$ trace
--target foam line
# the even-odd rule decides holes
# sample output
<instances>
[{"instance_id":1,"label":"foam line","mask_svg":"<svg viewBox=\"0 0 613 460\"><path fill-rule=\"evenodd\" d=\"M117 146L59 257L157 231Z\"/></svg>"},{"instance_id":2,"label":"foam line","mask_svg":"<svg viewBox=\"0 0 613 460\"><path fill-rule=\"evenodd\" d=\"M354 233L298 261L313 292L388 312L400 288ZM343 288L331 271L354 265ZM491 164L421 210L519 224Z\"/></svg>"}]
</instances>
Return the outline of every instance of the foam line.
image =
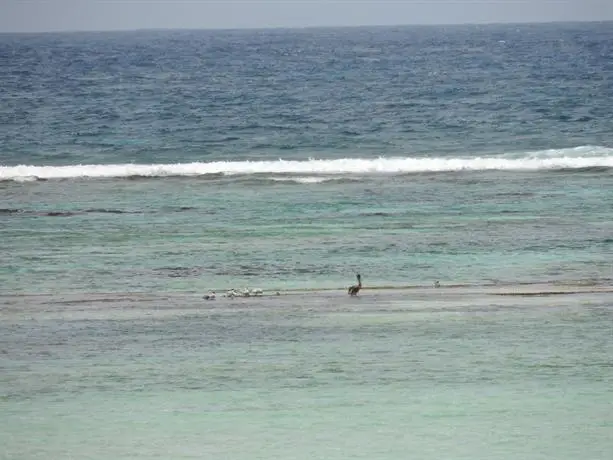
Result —
<instances>
[{"instance_id":1,"label":"foam line","mask_svg":"<svg viewBox=\"0 0 613 460\"><path fill-rule=\"evenodd\" d=\"M256 161L223 161L168 164L129 164L46 166L23 165L17 166L0 166L0 180L26 181L31 180L82 178L111 178L134 177L199 176L211 174L225 175L278 174L303 174L309 176L303 182L316 182L313 175L346 175L401 174L427 172L504 170L541 170L603 168L613 168L613 148L584 146L572 149L563 149L485 157L431 157L427 158L413 157L398 157L367 159L358 158Z\"/></svg>"}]
</instances>

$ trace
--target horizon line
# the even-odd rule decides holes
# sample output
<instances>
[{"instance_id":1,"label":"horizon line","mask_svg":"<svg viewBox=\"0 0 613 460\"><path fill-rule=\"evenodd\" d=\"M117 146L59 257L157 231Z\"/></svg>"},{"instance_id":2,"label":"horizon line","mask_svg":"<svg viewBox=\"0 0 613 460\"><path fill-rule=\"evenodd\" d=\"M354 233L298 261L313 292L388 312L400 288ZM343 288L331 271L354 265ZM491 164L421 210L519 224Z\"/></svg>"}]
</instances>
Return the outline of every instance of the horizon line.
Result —
<instances>
[{"instance_id":1,"label":"horizon line","mask_svg":"<svg viewBox=\"0 0 613 460\"><path fill-rule=\"evenodd\" d=\"M434 27L468 26L525 25L574 24L599 24L612 23L613 19L595 20L561 20L539 21L519 21L465 22L449 23L445 22L437 23L408 23L384 24L327 25L283 26L245 27L204 27L200 28L186 27L162 27L140 28L92 29L66 29L31 31L0 31L0 35L24 35L47 34L68 34L91 33L116 33L149 32L190 31L205 31L209 32L287 30L355 29L360 28L394 28L417 27L429 28Z\"/></svg>"}]
</instances>

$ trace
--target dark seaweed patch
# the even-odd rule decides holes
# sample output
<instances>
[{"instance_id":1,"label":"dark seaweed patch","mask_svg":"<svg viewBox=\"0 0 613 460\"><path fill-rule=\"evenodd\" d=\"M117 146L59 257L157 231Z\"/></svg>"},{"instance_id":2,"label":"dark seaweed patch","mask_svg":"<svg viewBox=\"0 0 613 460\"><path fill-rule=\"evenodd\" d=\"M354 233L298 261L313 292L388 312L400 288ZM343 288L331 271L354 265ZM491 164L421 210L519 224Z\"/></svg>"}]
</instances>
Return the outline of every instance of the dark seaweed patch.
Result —
<instances>
[{"instance_id":1,"label":"dark seaweed patch","mask_svg":"<svg viewBox=\"0 0 613 460\"><path fill-rule=\"evenodd\" d=\"M0 208L0 215L4 215L21 214L25 213L26 211L20 209L12 208Z\"/></svg>"},{"instance_id":2,"label":"dark seaweed patch","mask_svg":"<svg viewBox=\"0 0 613 460\"><path fill-rule=\"evenodd\" d=\"M50 211L52 212L47 212L42 214L43 216L58 217L69 217L73 216L78 213L66 211Z\"/></svg>"},{"instance_id":3,"label":"dark seaweed patch","mask_svg":"<svg viewBox=\"0 0 613 460\"><path fill-rule=\"evenodd\" d=\"M98 213L117 214L135 213L137 212L132 212L115 209L108 209L100 208L98 209L87 209L82 212L87 213Z\"/></svg>"},{"instance_id":4,"label":"dark seaweed patch","mask_svg":"<svg viewBox=\"0 0 613 460\"><path fill-rule=\"evenodd\" d=\"M152 270L161 276L172 278L180 278L198 276L202 273L202 267L161 267Z\"/></svg>"},{"instance_id":5,"label":"dark seaweed patch","mask_svg":"<svg viewBox=\"0 0 613 460\"><path fill-rule=\"evenodd\" d=\"M92 208L81 210L66 211L62 210L43 211L37 210L29 210L14 208L0 208L0 216L4 215L9 216L27 216L50 217L68 217L85 214L113 214L117 215L122 214L142 214L146 212L142 210L131 211L117 209L97 208ZM181 206L177 207L164 208L158 211L152 211L155 212L179 212L192 211L199 208L188 206ZM214 213L214 211L209 211L209 213Z\"/></svg>"},{"instance_id":6,"label":"dark seaweed patch","mask_svg":"<svg viewBox=\"0 0 613 460\"><path fill-rule=\"evenodd\" d=\"M364 213L360 213L359 216L364 217L391 217L395 215L391 213L381 212L362 212Z\"/></svg>"}]
</instances>

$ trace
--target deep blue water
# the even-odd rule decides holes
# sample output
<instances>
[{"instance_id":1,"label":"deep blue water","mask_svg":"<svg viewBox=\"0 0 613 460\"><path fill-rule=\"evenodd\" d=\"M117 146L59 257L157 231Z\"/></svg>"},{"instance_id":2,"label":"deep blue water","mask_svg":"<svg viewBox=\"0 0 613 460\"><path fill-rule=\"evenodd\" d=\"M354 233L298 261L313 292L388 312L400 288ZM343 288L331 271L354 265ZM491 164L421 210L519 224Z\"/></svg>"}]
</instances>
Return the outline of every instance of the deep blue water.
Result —
<instances>
[{"instance_id":1,"label":"deep blue water","mask_svg":"<svg viewBox=\"0 0 613 460\"><path fill-rule=\"evenodd\" d=\"M516 25L234 31L175 31L22 35L0 36L1 80L2 165L59 165L89 163L152 163L250 159L365 157L384 155L432 156L494 154L593 145L610 146L613 103L611 23Z\"/></svg>"}]
</instances>

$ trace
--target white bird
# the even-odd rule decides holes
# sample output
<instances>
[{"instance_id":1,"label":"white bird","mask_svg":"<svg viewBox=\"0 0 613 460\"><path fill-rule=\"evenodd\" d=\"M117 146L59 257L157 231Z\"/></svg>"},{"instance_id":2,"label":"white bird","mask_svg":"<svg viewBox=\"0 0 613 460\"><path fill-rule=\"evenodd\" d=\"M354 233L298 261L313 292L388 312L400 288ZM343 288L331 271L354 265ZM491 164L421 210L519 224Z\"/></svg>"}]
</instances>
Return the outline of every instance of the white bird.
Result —
<instances>
[{"instance_id":1,"label":"white bird","mask_svg":"<svg viewBox=\"0 0 613 460\"><path fill-rule=\"evenodd\" d=\"M202 297L206 300L215 300L216 296L215 292L214 291L210 291L210 293Z\"/></svg>"}]
</instances>

